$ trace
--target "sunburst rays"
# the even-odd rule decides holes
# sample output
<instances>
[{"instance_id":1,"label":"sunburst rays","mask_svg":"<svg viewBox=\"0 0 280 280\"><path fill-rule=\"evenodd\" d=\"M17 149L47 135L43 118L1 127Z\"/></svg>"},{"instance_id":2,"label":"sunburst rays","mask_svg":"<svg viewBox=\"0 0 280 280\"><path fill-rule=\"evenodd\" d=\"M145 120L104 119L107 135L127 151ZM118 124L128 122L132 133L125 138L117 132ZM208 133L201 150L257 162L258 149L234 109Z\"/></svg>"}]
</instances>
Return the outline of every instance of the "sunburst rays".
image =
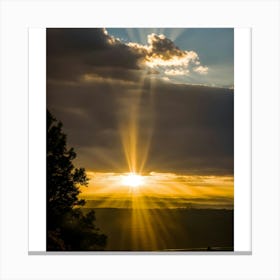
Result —
<instances>
[{"instance_id":1,"label":"sunburst rays","mask_svg":"<svg viewBox=\"0 0 280 280\"><path fill-rule=\"evenodd\" d=\"M83 197L87 199L86 207L95 208L127 209L131 215L129 220L119 222L119 235L120 248L128 248L133 251L144 250L152 251L168 249L167 246L168 240L172 239L172 228L176 229L177 234L185 235L186 231L173 215L177 214L172 211L164 211L164 209L199 208L203 207L210 208L227 208L232 209L233 205L233 176L194 176L178 175L171 173L154 173L141 175L141 186L135 188L123 181L124 177L129 175L129 173L92 173L88 174L93 178L88 189L84 188L82 193ZM189 236L183 236L186 240Z\"/></svg>"},{"instance_id":2,"label":"sunburst rays","mask_svg":"<svg viewBox=\"0 0 280 280\"><path fill-rule=\"evenodd\" d=\"M154 131L155 120L154 111L155 79L143 68L138 74L138 79L130 81L135 85L133 89L128 88L128 83L123 84L124 90L121 96L114 88L114 83L108 80L108 86L115 95L114 101L118 110L116 119L124 156L127 164L127 173L119 170L117 161L110 161L110 155L103 155L103 160L109 164L115 169L117 173L95 173L95 179L88 189L83 189L82 194L88 201L87 205L100 208L110 208L131 209L131 250L142 250L146 248L151 251L165 247L166 240L170 239L171 232L166 229L165 223L169 223L179 230L180 225L172 224L174 219L169 212L159 214L159 209L185 208L191 206L225 207L233 208L233 176L188 176L169 173L152 173L146 174L145 166L149 158L149 153ZM132 28L126 30L128 41L141 43L143 45L147 45L147 35L152 33L165 35L174 41L182 35L185 29L179 28L172 28L140 29ZM179 58L171 61L167 60L159 63L180 66L181 61ZM85 76L86 82L92 82L96 77ZM160 229L160 236L156 235L155 228ZM121 234L129 234L124 230ZM124 240L122 235L119 241Z\"/></svg>"}]
</instances>

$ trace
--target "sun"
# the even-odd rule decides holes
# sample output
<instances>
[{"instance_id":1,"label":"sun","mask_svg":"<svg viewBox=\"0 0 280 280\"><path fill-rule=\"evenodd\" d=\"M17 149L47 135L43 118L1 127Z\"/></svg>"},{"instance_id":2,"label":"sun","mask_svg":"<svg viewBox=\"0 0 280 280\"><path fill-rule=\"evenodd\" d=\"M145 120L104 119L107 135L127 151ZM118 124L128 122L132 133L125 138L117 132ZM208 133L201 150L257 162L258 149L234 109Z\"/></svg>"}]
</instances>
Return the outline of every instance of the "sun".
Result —
<instances>
[{"instance_id":1,"label":"sun","mask_svg":"<svg viewBox=\"0 0 280 280\"><path fill-rule=\"evenodd\" d=\"M130 173L126 175L123 178L122 182L123 184L131 187L136 188L143 184L143 176L142 176L134 173Z\"/></svg>"}]
</instances>

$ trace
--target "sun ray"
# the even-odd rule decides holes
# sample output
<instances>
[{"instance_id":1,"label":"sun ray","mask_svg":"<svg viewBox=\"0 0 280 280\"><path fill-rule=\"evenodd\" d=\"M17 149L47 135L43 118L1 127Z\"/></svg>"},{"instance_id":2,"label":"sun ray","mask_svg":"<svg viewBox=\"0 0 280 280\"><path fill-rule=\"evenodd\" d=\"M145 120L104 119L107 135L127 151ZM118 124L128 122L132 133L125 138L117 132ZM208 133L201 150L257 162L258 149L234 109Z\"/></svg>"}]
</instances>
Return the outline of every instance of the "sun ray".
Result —
<instances>
[{"instance_id":1,"label":"sun ray","mask_svg":"<svg viewBox=\"0 0 280 280\"><path fill-rule=\"evenodd\" d=\"M130 42L135 42L139 40L138 33L135 28L127 28L125 29Z\"/></svg>"},{"instance_id":2,"label":"sun ray","mask_svg":"<svg viewBox=\"0 0 280 280\"><path fill-rule=\"evenodd\" d=\"M154 93L153 88L153 81L151 81L150 77L147 77L146 73L143 73L139 82L139 87L137 91L130 92L129 96L120 104L123 109L123 114L119 121L119 129L124 152L127 161L128 167L129 172L141 172L144 170L144 166L148 156L148 153L153 131L153 119L154 121L153 112L153 97ZM140 123L140 107L143 98L145 102L145 107L146 113L149 117L149 122L144 125ZM129 100L129 104L127 103Z\"/></svg>"},{"instance_id":3,"label":"sun ray","mask_svg":"<svg viewBox=\"0 0 280 280\"><path fill-rule=\"evenodd\" d=\"M173 41L174 41L180 38L180 36L188 29L184 28L170 28L166 30L170 31L168 33L168 37Z\"/></svg>"}]
</instances>

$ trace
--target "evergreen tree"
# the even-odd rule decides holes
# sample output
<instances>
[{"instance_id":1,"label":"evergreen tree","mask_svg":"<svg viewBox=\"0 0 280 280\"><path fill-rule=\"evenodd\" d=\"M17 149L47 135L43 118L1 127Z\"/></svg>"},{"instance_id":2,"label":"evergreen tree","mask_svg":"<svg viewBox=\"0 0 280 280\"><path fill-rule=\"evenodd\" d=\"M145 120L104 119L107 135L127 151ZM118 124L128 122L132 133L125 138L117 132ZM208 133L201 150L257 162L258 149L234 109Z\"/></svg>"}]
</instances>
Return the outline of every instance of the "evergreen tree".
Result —
<instances>
[{"instance_id":1,"label":"evergreen tree","mask_svg":"<svg viewBox=\"0 0 280 280\"><path fill-rule=\"evenodd\" d=\"M47 250L69 250L73 251L96 250L101 250L105 247L107 238L104 234L100 234L98 228L94 226L95 214L93 210L87 211L80 209L86 202L78 197L80 192L79 187L88 185L88 180L84 168L75 168L72 161L76 158L76 154L73 148L67 149L66 136L62 131L62 123L57 121L47 109Z\"/></svg>"}]
</instances>

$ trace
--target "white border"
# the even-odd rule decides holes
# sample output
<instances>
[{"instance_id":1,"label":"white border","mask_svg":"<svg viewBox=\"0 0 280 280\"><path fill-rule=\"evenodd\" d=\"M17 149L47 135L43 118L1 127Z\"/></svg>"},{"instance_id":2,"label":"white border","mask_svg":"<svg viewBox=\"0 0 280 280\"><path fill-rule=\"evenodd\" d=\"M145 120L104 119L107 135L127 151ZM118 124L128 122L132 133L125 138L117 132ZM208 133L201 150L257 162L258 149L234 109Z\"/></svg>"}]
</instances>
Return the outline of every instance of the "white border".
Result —
<instances>
[{"instance_id":1,"label":"white border","mask_svg":"<svg viewBox=\"0 0 280 280\"><path fill-rule=\"evenodd\" d=\"M218 1L166 1L132 2L54 1L12 1L0 1L1 83L1 111L1 152L0 235L0 279L154 279L280 279L279 265L280 261L279 252L279 142L279 33L279 2L270 0ZM134 21L135 26L159 26L158 21L162 17L167 27L178 26L235 26L252 28L252 61L253 67L252 130L253 184L252 255L240 256L119 256L28 256L27 206L27 173L28 144L27 131L28 116L27 101L27 70L28 58L27 31L29 27L60 26L125 26Z\"/></svg>"},{"instance_id":2,"label":"white border","mask_svg":"<svg viewBox=\"0 0 280 280\"><path fill-rule=\"evenodd\" d=\"M247 28L236 28L234 32L234 251L251 251L251 186L251 117L251 33L251 29Z\"/></svg>"},{"instance_id":3,"label":"white border","mask_svg":"<svg viewBox=\"0 0 280 280\"><path fill-rule=\"evenodd\" d=\"M46 34L45 30L36 28L38 29L31 29L29 33L29 190L29 208L28 212L29 216L29 251L46 251Z\"/></svg>"},{"instance_id":4,"label":"white border","mask_svg":"<svg viewBox=\"0 0 280 280\"><path fill-rule=\"evenodd\" d=\"M235 75L234 80L234 187L234 252L251 252L251 74L251 44L251 30L248 28L236 28L234 31L234 71ZM29 95L29 109L30 113L29 120L29 152L30 156L29 161L29 252L42 252L46 251L46 174L46 115L44 111L46 107L46 30L43 28L34 28L29 30ZM42 182L38 185L38 181Z\"/></svg>"}]
</instances>

